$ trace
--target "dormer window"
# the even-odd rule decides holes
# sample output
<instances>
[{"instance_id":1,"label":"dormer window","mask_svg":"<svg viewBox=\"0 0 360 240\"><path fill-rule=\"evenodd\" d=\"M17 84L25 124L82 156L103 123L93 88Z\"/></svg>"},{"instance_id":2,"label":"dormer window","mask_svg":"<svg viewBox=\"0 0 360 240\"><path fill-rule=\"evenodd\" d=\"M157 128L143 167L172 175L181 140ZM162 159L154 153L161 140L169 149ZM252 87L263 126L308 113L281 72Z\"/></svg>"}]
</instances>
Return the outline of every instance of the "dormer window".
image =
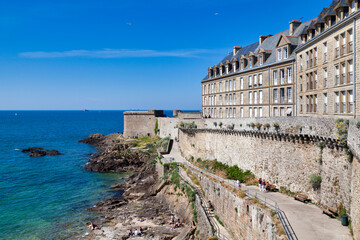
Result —
<instances>
[{"instance_id":1,"label":"dormer window","mask_svg":"<svg viewBox=\"0 0 360 240\"><path fill-rule=\"evenodd\" d=\"M252 68L252 58L250 56L249 61L249 68Z\"/></svg>"},{"instance_id":2,"label":"dormer window","mask_svg":"<svg viewBox=\"0 0 360 240\"><path fill-rule=\"evenodd\" d=\"M241 70L245 69L244 68L244 60L241 60Z\"/></svg>"},{"instance_id":3,"label":"dormer window","mask_svg":"<svg viewBox=\"0 0 360 240\"><path fill-rule=\"evenodd\" d=\"M282 56L281 49L278 49L277 52L278 60L281 60L282 58Z\"/></svg>"},{"instance_id":4,"label":"dormer window","mask_svg":"<svg viewBox=\"0 0 360 240\"><path fill-rule=\"evenodd\" d=\"M343 12L343 18L345 18L349 16L349 8L348 7L344 7Z\"/></svg>"},{"instance_id":5,"label":"dormer window","mask_svg":"<svg viewBox=\"0 0 360 240\"><path fill-rule=\"evenodd\" d=\"M288 51L287 47L284 47L283 50L283 59L287 59L288 57Z\"/></svg>"},{"instance_id":6,"label":"dormer window","mask_svg":"<svg viewBox=\"0 0 360 240\"><path fill-rule=\"evenodd\" d=\"M351 9L352 13L356 11L355 6L355 0L354 0L352 1L351 2Z\"/></svg>"},{"instance_id":7,"label":"dormer window","mask_svg":"<svg viewBox=\"0 0 360 240\"><path fill-rule=\"evenodd\" d=\"M259 64L260 66L263 65L263 56L261 55L259 55Z\"/></svg>"}]
</instances>

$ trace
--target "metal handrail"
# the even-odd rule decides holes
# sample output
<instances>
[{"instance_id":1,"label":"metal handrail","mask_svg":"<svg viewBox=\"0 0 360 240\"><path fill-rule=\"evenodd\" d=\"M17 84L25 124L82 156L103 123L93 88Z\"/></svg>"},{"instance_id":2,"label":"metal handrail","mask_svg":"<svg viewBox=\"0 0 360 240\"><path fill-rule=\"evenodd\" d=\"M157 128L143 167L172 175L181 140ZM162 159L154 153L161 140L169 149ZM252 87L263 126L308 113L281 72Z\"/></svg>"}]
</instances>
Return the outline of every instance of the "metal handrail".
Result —
<instances>
[{"instance_id":1,"label":"metal handrail","mask_svg":"<svg viewBox=\"0 0 360 240\"><path fill-rule=\"evenodd\" d=\"M242 186L245 190L246 195L249 197L258 199L261 202L266 206L275 211L276 212L283 227L286 235L289 240L298 240L297 236L290 223L284 211L283 211L279 208L278 203L274 200L253 190L248 188L248 187L242 185ZM204 170L196 166L195 166L187 161L182 162L184 163L190 167L195 169L222 182L226 182L233 186L235 188L237 188L234 181L228 179L224 179L214 174Z\"/></svg>"},{"instance_id":2,"label":"metal handrail","mask_svg":"<svg viewBox=\"0 0 360 240\"><path fill-rule=\"evenodd\" d=\"M200 189L192 184L188 183L186 179L181 172L181 169L179 172L180 177L182 177L184 181L191 185L192 187L196 189L197 195L198 195L201 202L201 205L205 213L208 220L211 224L213 232L213 234L217 236L220 239L229 240L226 236L222 234L219 227L214 219L209 216L210 214L208 210L207 208L206 210L206 202L201 194L201 193Z\"/></svg>"}]
</instances>

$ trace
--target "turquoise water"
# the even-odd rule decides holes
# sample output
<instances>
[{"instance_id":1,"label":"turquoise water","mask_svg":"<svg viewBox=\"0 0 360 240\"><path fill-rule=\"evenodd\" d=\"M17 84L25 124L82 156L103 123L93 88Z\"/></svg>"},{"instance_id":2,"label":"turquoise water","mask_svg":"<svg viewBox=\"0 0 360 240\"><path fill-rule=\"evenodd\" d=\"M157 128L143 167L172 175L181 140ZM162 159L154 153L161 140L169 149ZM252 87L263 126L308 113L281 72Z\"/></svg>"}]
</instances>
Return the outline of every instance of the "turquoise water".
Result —
<instances>
[{"instance_id":1,"label":"turquoise water","mask_svg":"<svg viewBox=\"0 0 360 240\"><path fill-rule=\"evenodd\" d=\"M123 176L119 174L103 174L84 171L83 167L89 158L88 154L96 151L93 147L77 142L92 133L99 133L106 134L123 131L123 111L118 111L0 111L0 239L63 239L70 236L70 233L83 231L87 228L83 225L94 217L86 208L90 207L98 201L114 196L115 192L109 190L110 185L120 181ZM64 155L58 156L47 156L39 158L32 158L18 150L26 147L41 147L60 151Z\"/></svg>"}]
</instances>

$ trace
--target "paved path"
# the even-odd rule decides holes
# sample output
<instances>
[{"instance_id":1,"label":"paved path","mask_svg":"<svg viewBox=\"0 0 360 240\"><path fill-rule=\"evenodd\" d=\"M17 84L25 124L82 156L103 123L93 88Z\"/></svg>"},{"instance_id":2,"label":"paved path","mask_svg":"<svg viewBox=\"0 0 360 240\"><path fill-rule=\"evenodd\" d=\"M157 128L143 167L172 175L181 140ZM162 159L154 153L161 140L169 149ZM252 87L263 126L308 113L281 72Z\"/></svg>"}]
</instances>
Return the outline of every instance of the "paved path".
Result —
<instances>
[{"instance_id":1,"label":"paved path","mask_svg":"<svg viewBox=\"0 0 360 240\"><path fill-rule=\"evenodd\" d=\"M322 213L322 210L315 206L309 203L307 204L294 200L294 198L286 196L280 193L272 192L262 193L278 203L279 208L285 212L299 240L353 240L347 227L342 226L340 221L336 219L333 219ZM163 156L167 158L173 157L175 162L182 162L186 161L180 154L177 142L174 141L173 147L170 154ZM260 193L257 187L251 185L249 188Z\"/></svg>"}]
</instances>

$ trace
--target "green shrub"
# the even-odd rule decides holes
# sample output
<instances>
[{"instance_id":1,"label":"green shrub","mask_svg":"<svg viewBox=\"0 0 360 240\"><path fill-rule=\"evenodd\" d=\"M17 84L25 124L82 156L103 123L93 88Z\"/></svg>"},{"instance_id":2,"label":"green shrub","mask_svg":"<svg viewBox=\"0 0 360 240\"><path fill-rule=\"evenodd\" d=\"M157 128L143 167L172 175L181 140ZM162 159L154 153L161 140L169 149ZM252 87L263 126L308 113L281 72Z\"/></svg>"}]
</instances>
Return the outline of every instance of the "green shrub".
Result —
<instances>
[{"instance_id":1,"label":"green shrub","mask_svg":"<svg viewBox=\"0 0 360 240\"><path fill-rule=\"evenodd\" d=\"M319 141L317 144L317 146L321 149L322 149L326 146L325 145L323 141Z\"/></svg>"},{"instance_id":2,"label":"green shrub","mask_svg":"<svg viewBox=\"0 0 360 240\"><path fill-rule=\"evenodd\" d=\"M216 128L217 126L217 122L215 122L213 123Z\"/></svg>"},{"instance_id":3,"label":"green shrub","mask_svg":"<svg viewBox=\"0 0 360 240\"><path fill-rule=\"evenodd\" d=\"M277 131L280 127L280 124L278 122L275 122L274 121L273 126Z\"/></svg>"},{"instance_id":4,"label":"green shrub","mask_svg":"<svg viewBox=\"0 0 360 240\"><path fill-rule=\"evenodd\" d=\"M356 125L356 127L360 129L360 120L358 121L357 121L355 125Z\"/></svg>"},{"instance_id":5,"label":"green shrub","mask_svg":"<svg viewBox=\"0 0 360 240\"><path fill-rule=\"evenodd\" d=\"M156 136L159 132L158 123L158 119L156 119L154 132Z\"/></svg>"},{"instance_id":6,"label":"green shrub","mask_svg":"<svg viewBox=\"0 0 360 240\"><path fill-rule=\"evenodd\" d=\"M220 129L223 125L223 123L221 121L219 124Z\"/></svg>"},{"instance_id":7,"label":"green shrub","mask_svg":"<svg viewBox=\"0 0 360 240\"><path fill-rule=\"evenodd\" d=\"M315 174L311 174L310 177L310 183L312 187L314 190L318 190L321 186L322 179L321 176L319 176Z\"/></svg>"},{"instance_id":8,"label":"green shrub","mask_svg":"<svg viewBox=\"0 0 360 240\"><path fill-rule=\"evenodd\" d=\"M218 221L220 225L224 226L224 224L216 214L215 217L217 221Z\"/></svg>"},{"instance_id":9,"label":"green shrub","mask_svg":"<svg viewBox=\"0 0 360 240\"><path fill-rule=\"evenodd\" d=\"M340 144L346 144L347 140L348 132L349 120L341 119L336 119L336 136Z\"/></svg>"}]
</instances>

